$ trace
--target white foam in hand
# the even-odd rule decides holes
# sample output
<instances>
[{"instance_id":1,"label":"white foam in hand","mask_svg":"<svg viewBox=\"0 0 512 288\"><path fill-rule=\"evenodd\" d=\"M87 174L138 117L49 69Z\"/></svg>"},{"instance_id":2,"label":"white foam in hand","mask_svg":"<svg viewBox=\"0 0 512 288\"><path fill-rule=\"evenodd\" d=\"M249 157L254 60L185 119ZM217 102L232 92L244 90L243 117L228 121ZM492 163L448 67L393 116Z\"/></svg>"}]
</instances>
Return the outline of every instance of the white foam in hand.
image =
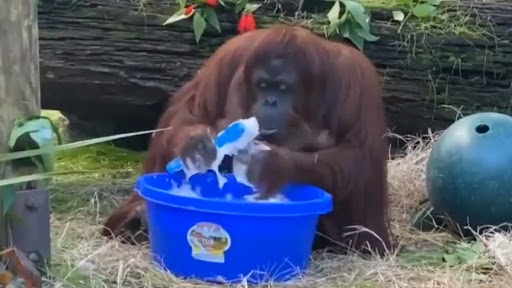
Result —
<instances>
[{"instance_id":1,"label":"white foam in hand","mask_svg":"<svg viewBox=\"0 0 512 288\"><path fill-rule=\"evenodd\" d=\"M250 156L257 153L271 149L269 146L259 141L253 141L244 149L239 150L237 154L233 158L233 173L238 182L246 185L254 189L254 185L249 181L247 177L247 173L248 165L250 160ZM285 202L289 201L284 195L278 194L269 198L265 199L256 199L261 195L258 193L248 195L244 196L245 200L253 202L257 201L260 202Z\"/></svg>"},{"instance_id":2,"label":"white foam in hand","mask_svg":"<svg viewBox=\"0 0 512 288\"><path fill-rule=\"evenodd\" d=\"M254 185L247 180L247 170L251 155L270 149L270 147L259 141L254 140L259 133L259 123L255 117L250 118L236 121L242 124L244 129L241 136L237 136L236 127L234 134L224 134L224 141L232 136L237 137L236 141L220 144L222 146L217 148L217 154L215 159L210 168L200 164L204 162L196 160L192 161L188 158L183 168L187 180L193 175L205 172L210 169L216 173L221 190L227 180L219 171L220 164L226 155L233 156L233 174L237 181L254 189ZM201 197L200 191L193 191L189 183L185 183L179 188L173 182L173 192L184 196L195 197ZM281 202L289 201L285 196L280 194L265 200L257 199L259 195L258 192L250 195L244 196L245 200L252 201ZM225 199L232 199L232 195L228 194ZM228 133L234 132L233 130L227 129ZM191 162L198 163L198 167Z\"/></svg>"},{"instance_id":3,"label":"white foam in hand","mask_svg":"<svg viewBox=\"0 0 512 288\"><path fill-rule=\"evenodd\" d=\"M247 170L251 155L267 150L270 150L270 147L259 141L251 141L245 148L238 151L237 154L233 156L233 174L239 183L244 184L253 188L253 184L247 179Z\"/></svg>"}]
</instances>

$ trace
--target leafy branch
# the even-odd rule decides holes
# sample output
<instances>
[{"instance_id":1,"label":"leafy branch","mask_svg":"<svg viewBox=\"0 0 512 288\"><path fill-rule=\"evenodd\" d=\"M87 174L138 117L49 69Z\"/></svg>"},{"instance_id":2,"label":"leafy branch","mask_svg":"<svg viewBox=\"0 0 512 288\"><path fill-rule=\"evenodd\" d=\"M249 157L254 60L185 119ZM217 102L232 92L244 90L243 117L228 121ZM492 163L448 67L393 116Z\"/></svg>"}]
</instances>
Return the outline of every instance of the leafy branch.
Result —
<instances>
[{"instance_id":1,"label":"leafy branch","mask_svg":"<svg viewBox=\"0 0 512 288\"><path fill-rule=\"evenodd\" d=\"M331 34L336 33L340 35L344 38L349 40L359 49L363 51L364 41L377 41L380 37L371 34L369 25L370 21L370 16L363 5L356 0L335 0L333 5L327 15L329 25L323 27L328 38ZM343 14L341 14L342 8L343 4Z\"/></svg>"},{"instance_id":2,"label":"leafy branch","mask_svg":"<svg viewBox=\"0 0 512 288\"><path fill-rule=\"evenodd\" d=\"M33 116L25 119L16 121L13 130L11 131L8 143L9 152L20 152L37 149L47 149L49 152L32 156L28 158L12 160L10 168L14 170L9 172L20 172L24 173L28 172L47 173L54 170L55 156L51 148L56 140L57 144L61 144L62 140L58 129L48 117L42 116ZM15 183L10 183L2 187L3 213L7 213L15 200L17 191L28 189L32 186L32 181L43 179L32 179L26 178L26 181Z\"/></svg>"},{"instance_id":3,"label":"leafy branch","mask_svg":"<svg viewBox=\"0 0 512 288\"><path fill-rule=\"evenodd\" d=\"M225 7L230 7L234 8L236 14L240 13L245 14L251 14L259 8L262 4L252 4L247 1L249 0L200 0L200 2L189 5L187 0L179 0L179 10L169 17L163 24L163 26L187 19L192 18L192 27L194 32L196 43L198 44L208 25L211 26L219 32L221 32L220 24L217 13L215 9L219 4Z\"/></svg>"},{"instance_id":4,"label":"leafy branch","mask_svg":"<svg viewBox=\"0 0 512 288\"><path fill-rule=\"evenodd\" d=\"M399 32L406 21L412 16L419 18L426 18L431 17L436 15L438 7L443 0L401 0L401 4L407 8L408 12L406 16L402 10L397 10L393 11L393 18L395 21L402 22L402 24L399 29Z\"/></svg>"},{"instance_id":5,"label":"leafy branch","mask_svg":"<svg viewBox=\"0 0 512 288\"><path fill-rule=\"evenodd\" d=\"M363 50L365 41L375 42L380 38L370 33L370 15L362 4L357 0L334 0L334 4L327 14L329 24L324 26L324 30L327 37L335 33L352 42L358 49ZM435 16L439 5L443 0L400 0L400 6L403 6L408 12L407 17L402 10L397 10L393 11L393 16L394 20L404 23L409 17L414 16L418 18L425 18Z\"/></svg>"}]
</instances>

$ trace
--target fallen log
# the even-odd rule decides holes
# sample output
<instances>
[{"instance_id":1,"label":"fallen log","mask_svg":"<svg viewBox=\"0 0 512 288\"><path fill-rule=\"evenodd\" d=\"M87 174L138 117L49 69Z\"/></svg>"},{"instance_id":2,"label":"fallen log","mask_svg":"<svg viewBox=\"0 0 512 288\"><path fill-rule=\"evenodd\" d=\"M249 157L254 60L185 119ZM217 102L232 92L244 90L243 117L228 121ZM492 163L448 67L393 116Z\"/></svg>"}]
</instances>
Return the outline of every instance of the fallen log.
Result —
<instances>
[{"instance_id":1,"label":"fallen log","mask_svg":"<svg viewBox=\"0 0 512 288\"><path fill-rule=\"evenodd\" d=\"M56 109L95 123L109 124L107 131L99 131L98 134L118 133L153 128L170 95L191 78L206 58L227 39L236 35L236 19L231 14L219 15L221 33L208 29L197 46L189 21L179 22L167 28L161 25L174 11L172 6L140 7L130 0L86 1L52 0L41 2L39 11L42 103L43 109ZM395 133L406 134L426 133L426 128L443 129L455 120L458 111L444 107L450 105L466 114L481 111L497 111L510 113L512 78L512 6L505 0L496 0L484 3L477 0L461 2L457 5L446 6L446 11L434 22L427 24L416 21L402 25L392 21L392 9L372 9L372 33L381 37L377 42L366 42L364 51L375 63L384 77L385 100L391 127ZM277 19L267 12L260 23L269 24ZM144 146L146 139L136 141Z\"/></svg>"}]
</instances>

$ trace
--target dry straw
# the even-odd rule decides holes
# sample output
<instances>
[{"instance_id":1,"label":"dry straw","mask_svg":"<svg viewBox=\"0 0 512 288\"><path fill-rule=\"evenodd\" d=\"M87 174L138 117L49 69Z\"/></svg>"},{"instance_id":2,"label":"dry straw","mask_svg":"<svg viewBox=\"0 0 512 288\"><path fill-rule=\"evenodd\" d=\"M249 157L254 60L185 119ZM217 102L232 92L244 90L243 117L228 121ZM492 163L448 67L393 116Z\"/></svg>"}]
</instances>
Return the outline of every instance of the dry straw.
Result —
<instances>
[{"instance_id":1,"label":"dry straw","mask_svg":"<svg viewBox=\"0 0 512 288\"><path fill-rule=\"evenodd\" d=\"M113 241L107 241L99 236L98 232L101 221L100 213L91 213L91 209L99 209L94 197L87 212L85 209L66 219L57 216L52 219L54 261L61 271L46 287L174 287L187 288L214 287L213 285L197 282L183 281L160 271L149 262L148 248L123 245ZM405 265L400 259L400 254L381 259L364 260L353 255L345 256L326 254L315 255L309 275L302 280L292 284L268 285L262 287L315 287L319 288L356 287L410 287L414 288L427 287L510 287L510 272L512 272L512 238L506 235L485 235L482 239L488 248L489 259L495 259L493 270L483 273L471 265L461 265L450 268L442 263L438 265ZM389 183L391 198L392 229L396 239L402 246L421 255L433 249L441 250L449 238L446 234L422 233L411 229L409 225L411 214L421 200L426 197L424 178L425 172L425 165L432 143L436 136L432 134L422 138L412 137L401 138L408 142L404 155L389 162ZM82 275L83 285L77 284L76 275ZM246 283L230 287L249 287Z\"/></svg>"}]
</instances>

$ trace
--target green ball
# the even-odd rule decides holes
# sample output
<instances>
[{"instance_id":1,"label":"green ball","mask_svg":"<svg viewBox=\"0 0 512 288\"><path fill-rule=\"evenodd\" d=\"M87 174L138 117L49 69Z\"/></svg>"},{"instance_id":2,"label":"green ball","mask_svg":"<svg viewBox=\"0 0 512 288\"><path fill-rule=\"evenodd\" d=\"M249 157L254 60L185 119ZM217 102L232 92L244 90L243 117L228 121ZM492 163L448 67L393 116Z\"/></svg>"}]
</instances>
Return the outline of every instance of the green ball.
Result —
<instances>
[{"instance_id":1,"label":"green ball","mask_svg":"<svg viewBox=\"0 0 512 288\"><path fill-rule=\"evenodd\" d=\"M453 221L461 227L463 235L470 235L470 230L462 228L467 226L475 231L482 226L498 226L504 223L512 223L512 117L504 114L489 112L472 114L459 120L445 130L435 143L427 161L426 172L426 184L431 204L436 213L447 215Z\"/></svg>"}]
</instances>

